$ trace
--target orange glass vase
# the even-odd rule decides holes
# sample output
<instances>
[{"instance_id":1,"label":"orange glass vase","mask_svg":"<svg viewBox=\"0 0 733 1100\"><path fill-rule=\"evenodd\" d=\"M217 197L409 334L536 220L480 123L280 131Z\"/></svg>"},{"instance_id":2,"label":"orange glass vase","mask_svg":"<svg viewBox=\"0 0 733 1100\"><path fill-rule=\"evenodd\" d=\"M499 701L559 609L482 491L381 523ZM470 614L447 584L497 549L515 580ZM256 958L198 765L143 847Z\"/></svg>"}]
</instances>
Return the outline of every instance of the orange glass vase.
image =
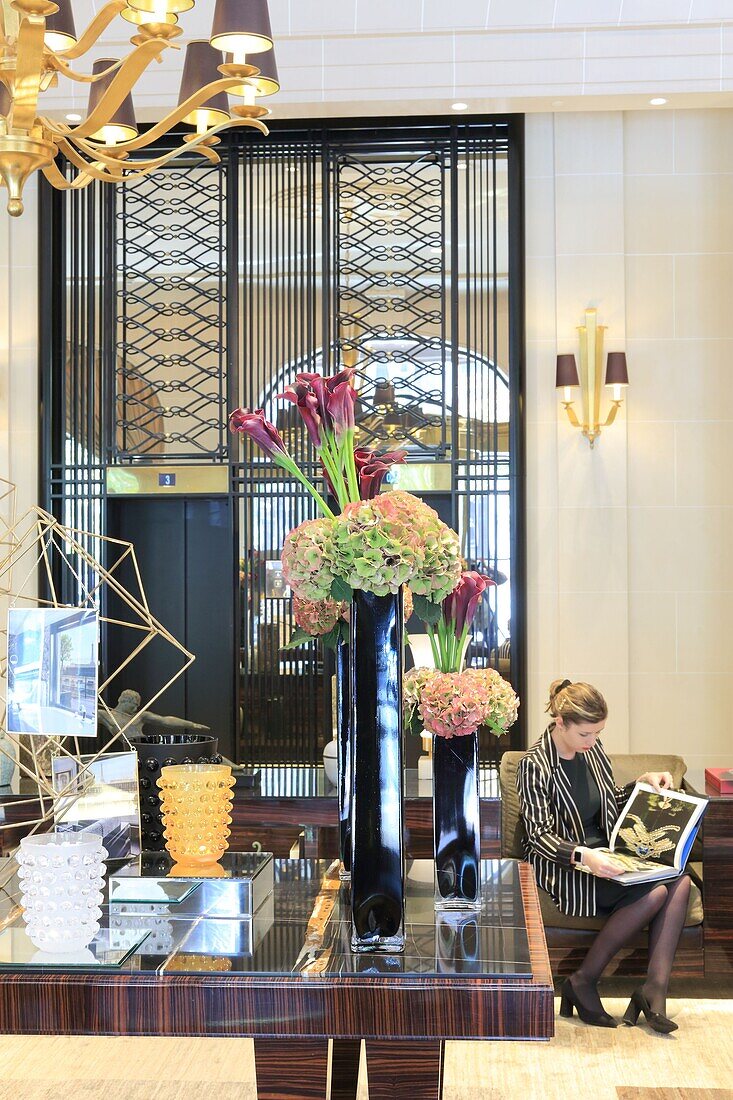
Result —
<instances>
[{"instance_id":1,"label":"orange glass vase","mask_svg":"<svg viewBox=\"0 0 733 1100\"><path fill-rule=\"evenodd\" d=\"M176 863L184 866L197 867L215 864L228 848L231 822L232 788L235 782L228 765L184 764L163 767L157 784L161 792L162 817L167 851Z\"/></svg>"}]
</instances>

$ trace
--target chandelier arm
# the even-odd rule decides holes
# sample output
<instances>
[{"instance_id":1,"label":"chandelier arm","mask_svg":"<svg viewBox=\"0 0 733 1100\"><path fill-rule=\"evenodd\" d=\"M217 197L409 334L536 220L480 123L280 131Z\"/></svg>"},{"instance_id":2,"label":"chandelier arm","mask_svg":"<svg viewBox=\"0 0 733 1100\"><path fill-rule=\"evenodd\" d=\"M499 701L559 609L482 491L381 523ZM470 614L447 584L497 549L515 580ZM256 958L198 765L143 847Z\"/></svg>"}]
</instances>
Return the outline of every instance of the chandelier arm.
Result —
<instances>
[{"instance_id":1,"label":"chandelier arm","mask_svg":"<svg viewBox=\"0 0 733 1100\"><path fill-rule=\"evenodd\" d=\"M93 176L85 172L81 172L72 180L68 180L61 172L55 162L53 162L41 170L48 182L57 190L79 190L88 186L93 182Z\"/></svg>"},{"instance_id":2,"label":"chandelier arm","mask_svg":"<svg viewBox=\"0 0 733 1100\"><path fill-rule=\"evenodd\" d=\"M120 143L114 147L121 152L131 152L143 148L164 136L190 113L198 108L216 95L242 83L241 79L231 77L212 82L200 89L143 134L131 140ZM80 134L81 126L74 130L69 128L64 130L73 141L78 136L87 137L89 131ZM269 131L260 124L257 128L266 135ZM216 129L206 131L208 135L216 133Z\"/></svg>"},{"instance_id":3,"label":"chandelier arm","mask_svg":"<svg viewBox=\"0 0 733 1100\"><path fill-rule=\"evenodd\" d=\"M189 149L188 145L169 152L156 159L124 163L115 158L109 157L101 150L92 150L85 146L78 150L68 140L61 140L58 148L82 173L86 173L103 182L126 182L141 178ZM86 161L84 154L95 157L93 161ZM219 163L218 155L214 154L216 158L212 163ZM115 170L111 172L104 170L107 168ZM207 148L207 153L212 152Z\"/></svg>"},{"instance_id":4,"label":"chandelier arm","mask_svg":"<svg viewBox=\"0 0 733 1100\"><path fill-rule=\"evenodd\" d=\"M102 73L96 75L79 73L72 69L60 55L50 52L47 59L54 70L70 80L90 84L97 82L105 78L112 72L119 69L124 64L122 60L118 61L111 65Z\"/></svg>"},{"instance_id":5,"label":"chandelier arm","mask_svg":"<svg viewBox=\"0 0 733 1100\"><path fill-rule=\"evenodd\" d=\"M44 45L45 19L37 16L26 16L21 20L17 42L17 57L12 108L12 129L30 132L34 124L40 87Z\"/></svg>"},{"instance_id":6,"label":"chandelier arm","mask_svg":"<svg viewBox=\"0 0 733 1100\"><path fill-rule=\"evenodd\" d=\"M168 47L168 43L158 40L151 40L140 45L125 59L91 114L81 124L70 131L70 135L85 138L99 131L114 115L146 68Z\"/></svg>"},{"instance_id":7,"label":"chandelier arm","mask_svg":"<svg viewBox=\"0 0 733 1100\"><path fill-rule=\"evenodd\" d=\"M209 138L229 129L247 126L253 127L267 137L269 130L257 119L233 119L221 124L181 146L153 160L124 163L109 157L102 150L90 149L83 144L78 152L70 138L62 138L58 144L59 150L78 168L105 182L110 182L111 178L110 174L96 168L94 163L87 163L81 154L83 152L94 157L96 163L112 167L117 170L117 180L131 181L142 177L182 155L193 153L204 156L213 163L219 163L220 159L214 150L204 144Z\"/></svg>"},{"instance_id":8,"label":"chandelier arm","mask_svg":"<svg viewBox=\"0 0 733 1100\"><path fill-rule=\"evenodd\" d=\"M126 0L109 0L105 7L100 10L85 30L77 42L67 50L60 51L54 55L69 60L73 60L80 57L90 49L96 42L116 16L124 10L127 5Z\"/></svg>"}]
</instances>

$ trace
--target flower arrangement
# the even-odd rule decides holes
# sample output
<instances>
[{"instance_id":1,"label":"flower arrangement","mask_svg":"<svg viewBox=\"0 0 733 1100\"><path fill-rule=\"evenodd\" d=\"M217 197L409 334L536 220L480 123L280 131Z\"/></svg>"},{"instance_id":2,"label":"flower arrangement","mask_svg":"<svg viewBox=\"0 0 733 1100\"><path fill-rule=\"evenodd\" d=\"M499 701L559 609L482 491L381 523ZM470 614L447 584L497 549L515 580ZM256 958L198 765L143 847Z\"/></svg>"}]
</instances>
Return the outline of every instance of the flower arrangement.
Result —
<instances>
[{"instance_id":1,"label":"flower arrangement","mask_svg":"<svg viewBox=\"0 0 733 1100\"><path fill-rule=\"evenodd\" d=\"M494 583L491 579L474 571L465 571L439 607L416 599L416 612L426 623L435 661L435 669L418 668L406 673L403 685L403 710L406 723L412 727L418 717L425 730L442 737L467 736L484 724L501 736L516 720L519 701L510 684L491 668L463 668L470 627L485 591Z\"/></svg>"},{"instance_id":2,"label":"flower arrangement","mask_svg":"<svg viewBox=\"0 0 733 1100\"><path fill-rule=\"evenodd\" d=\"M516 720L519 700L511 685L493 669L468 669L461 672L443 672L433 669L416 668L406 674L403 687L403 702L405 721L412 723L417 715L427 732L446 738L468 736L481 726L488 725L496 735L503 735Z\"/></svg>"},{"instance_id":3,"label":"flower arrangement","mask_svg":"<svg viewBox=\"0 0 733 1100\"><path fill-rule=\"evenodd\" d=\"M235 409L229 420L231 429L247 435L279 466L287 471L308 489L322 515L299 525L286 538L282 556L284 578L300 600L349 602L355 590L364 590L379 595L395 594L407 583L426 607L438 605L454 588L462 571L458 536L445 525L434 510L409 493L398 490L379 497L380 487L391 466L404 461L407 452L399 450L382 454L354 447L356 391L353 386L354 369L345 369L329 379L317 374L300 373L278 398L291 401L299 411L322 466L324 478L341 511L336 515L327 501L298 467L273 424L265 419L263 410Z\"/></svg>"},{"instance_id":4,"label":"flower arrangement","mask_svg":"<svg viewBox=\"0 0 733 1100\"><path fill-rule=\"evenodd\" d=\"M348 641L348 629L350 610L349 603L334 600L329 597L324 600L309 600L295 595L293 599L293 610L296 628L284 649L291 649L319 638L328 648L334 648L340 640ZM403 590L404 621L407 622L413 611L413 598L410 589L405 586Z\"/></svg>"}]
</instances>

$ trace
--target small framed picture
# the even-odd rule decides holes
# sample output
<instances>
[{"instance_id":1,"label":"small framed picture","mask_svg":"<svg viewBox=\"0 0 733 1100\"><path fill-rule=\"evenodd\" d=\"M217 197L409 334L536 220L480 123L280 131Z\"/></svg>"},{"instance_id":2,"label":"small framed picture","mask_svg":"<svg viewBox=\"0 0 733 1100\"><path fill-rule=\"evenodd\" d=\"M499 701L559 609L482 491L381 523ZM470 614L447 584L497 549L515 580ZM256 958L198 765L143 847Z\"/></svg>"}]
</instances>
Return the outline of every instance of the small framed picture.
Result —
<instances>
[{"instance_id":1,"label":"small framed picture","mask_svg":"<svg viewBox=\"0 0 733 1100\"><path fill-rule=\"evenodd\" d=\"M68 607L64 608L11 608L8 612L8 685L7 730L11 733L41 734L52 737L95 737L97 730L98 651L99 628L97 611Z\"/></svg>"},{"instance_id":2,"label":"small framed picture","mask_svg":"<svg viewBox=\"0 0 733 1100\"><path fill-rule=\"evenodd\" d=\"M265 563L265 597L269 599L274 599L289 598L291 591L285 580L282 569L282 562L279 560L267 560Z\"/></svg>"}]
</instances>

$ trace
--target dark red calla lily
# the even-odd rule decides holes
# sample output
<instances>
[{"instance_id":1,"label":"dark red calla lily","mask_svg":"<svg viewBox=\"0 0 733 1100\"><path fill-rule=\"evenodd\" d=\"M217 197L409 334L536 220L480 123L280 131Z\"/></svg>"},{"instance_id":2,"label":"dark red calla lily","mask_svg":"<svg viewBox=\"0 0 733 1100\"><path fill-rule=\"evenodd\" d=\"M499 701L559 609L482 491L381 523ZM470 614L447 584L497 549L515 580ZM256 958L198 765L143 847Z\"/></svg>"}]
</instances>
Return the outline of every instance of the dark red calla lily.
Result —
<instances>
[{"instance_id":1,"label":"dark red calla lily","mask_svg":"<svg viewBox=\"0 0 733 1100\"><path fill-rule=\"evenodd\" d=\"M229 418L229 426L232 431L237 431L247 435L270 457L275 458L280 455L288 455L283 441L274 425L265 419L264 410L260 409L253 411L240 408L233 411Z\"/></svg>"},{"instance_id":2,"label":"dark red calla lily","mask_svg":"<svg viewBox=\"0 0 733 1100\"><path fill-rule=\"evenodd\" d=\"M475 571L468 571L463 573L457 585L443 602L442 606L443 616L446 623L452 624L455 635L460 638L466 626L471 624L484 591L495 583L492 579Z\"/></svg>"},{"instance_id":3,"label":"dark red calla lily","mask_svg":"<svg viewBox=\"0 0 733 1100\"><path fill-rule=\"evenodd\" d=\"M358 394L349 381L341 381L328 395L327 402L328 412L332 422L334 432L339 438L348 431L353 431L355 426L355 405Z\"/></svg>"},{"instance_id":4,"label":"dark red calla lily","mask_svg":"<svg viewBox=\"0 0 733 1100\"><path fill-rule=\"evenodd\" d=\"M362 449L357 449L354 453L356 469L359 481L360 497L364 500L374 499L378 494L384 478L393 464L404 462L407 453L404 449L380 454Z\"/></svg>"},{"instance_id":5,"label":"dark red calla lily","mask_svg":"<svg viewBox=\"0 0 733 1100\"><path fill-rule=\"evenodd\" d=\"M287 386L284 392L278 395L278 399L289 400L295 404L301 417L305 423L311 442L318 449L322 444L320 432L321 426L321 418L318 400L309 383L296 380L295 384Z\"/></svg>"}]
</instances>

